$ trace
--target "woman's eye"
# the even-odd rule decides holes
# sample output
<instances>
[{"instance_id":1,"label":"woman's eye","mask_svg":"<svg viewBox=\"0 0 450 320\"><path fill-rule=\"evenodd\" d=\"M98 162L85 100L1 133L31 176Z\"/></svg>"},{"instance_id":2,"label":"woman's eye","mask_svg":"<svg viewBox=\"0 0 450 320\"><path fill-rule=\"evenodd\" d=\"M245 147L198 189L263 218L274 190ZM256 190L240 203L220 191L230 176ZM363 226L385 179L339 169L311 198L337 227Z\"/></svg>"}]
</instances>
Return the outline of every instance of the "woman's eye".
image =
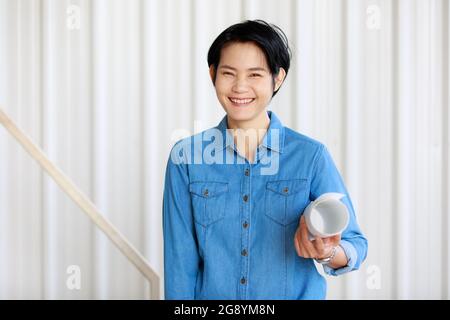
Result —
<instances>
[{"instance_id":1,"label":"woman's eye","mask_svg":"<svg viewBox=\"0 0 450 320\"><path fill-rule=\"evenodd\" d=\"M228 75L232 76L233 74L230 72L225 72L221 73L224 75Z\"/></svg>"},{"instance_id":2,"label":"woman's eye","mask_svg":"<svg viewBox=\"0 0 450 320\"><path fill-rule=\"evenodd\" d=\"M249 75L252 77L261 77L261 75L257 73L253 73Z\"/></svg>"}]
</instances>

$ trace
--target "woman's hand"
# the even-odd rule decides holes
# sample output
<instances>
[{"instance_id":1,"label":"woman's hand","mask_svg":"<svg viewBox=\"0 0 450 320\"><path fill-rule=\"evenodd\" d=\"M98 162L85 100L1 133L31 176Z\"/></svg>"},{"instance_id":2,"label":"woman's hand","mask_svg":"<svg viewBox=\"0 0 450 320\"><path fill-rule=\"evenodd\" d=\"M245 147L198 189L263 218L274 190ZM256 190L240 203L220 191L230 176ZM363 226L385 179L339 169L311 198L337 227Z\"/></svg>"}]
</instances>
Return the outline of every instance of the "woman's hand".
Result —
<instances>
[{"instance_id":1,"label":"woman's hand","mask_svg":"<svg viewBox=\"0 0 450 320\"><path fill-rule=\"evenodd\" d=\"M323 259L331 256L333 248L339 245L341 238L340 234L327 238L314 237L316 238L310 242L308 231L305 220L303 214L301 217L299 226L296 231L294 238L294 242L296 250L298 255L304 258Z\"/></svg>"}]
</instances>

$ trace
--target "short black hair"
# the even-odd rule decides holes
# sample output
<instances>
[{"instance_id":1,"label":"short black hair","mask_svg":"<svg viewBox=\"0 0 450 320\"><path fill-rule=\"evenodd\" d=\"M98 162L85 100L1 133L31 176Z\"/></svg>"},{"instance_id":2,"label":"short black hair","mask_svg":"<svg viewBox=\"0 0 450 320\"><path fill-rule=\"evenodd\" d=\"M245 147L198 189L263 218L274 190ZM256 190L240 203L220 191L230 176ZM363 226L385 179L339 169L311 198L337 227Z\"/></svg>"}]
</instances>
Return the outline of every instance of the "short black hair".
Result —
<instances>
[{"instance_id":1,"label":"short black hair","mask_svg":"<svg viewBox=\"0 0 450 320\"><path fill-rule=\"evenodd\" d=\"M284 69L287 75L290 66L291 54L287 38L283 31L277 26L258 19L259 20L248 20L233 25L224 30L214 41L209 49L207 58L209 67L213 66L215 71L213 81L215 84L216 73L219 63L222 48L228 43L239 42L253 42L264 52L269 68L273 78L278 75L280 66ZM279 89L272 94L273 97Z\"/></svg>"}]
</instances>

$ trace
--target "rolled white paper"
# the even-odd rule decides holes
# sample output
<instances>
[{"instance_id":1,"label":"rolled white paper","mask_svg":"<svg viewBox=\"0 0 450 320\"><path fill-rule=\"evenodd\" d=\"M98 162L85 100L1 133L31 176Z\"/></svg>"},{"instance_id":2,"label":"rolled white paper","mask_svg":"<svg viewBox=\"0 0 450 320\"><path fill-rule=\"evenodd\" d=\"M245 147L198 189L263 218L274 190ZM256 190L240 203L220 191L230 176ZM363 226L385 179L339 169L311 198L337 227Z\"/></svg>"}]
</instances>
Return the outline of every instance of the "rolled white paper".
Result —
<instances>
[{"instance_id":1,"label":"rolled white paper","mask_svg":"<svg viewBox=\"0 0 450 320\"><path fill-rule=\"evenodd\" d=\"M340 200L346 195L339 193L324 193L314 201L311 202L304 210L305 221L310 235L308 239L312 240L317 236L323 238L327 238L342 233L346 228L349 222L349 214L347 206Z\"/></svg>"}]
</instances>

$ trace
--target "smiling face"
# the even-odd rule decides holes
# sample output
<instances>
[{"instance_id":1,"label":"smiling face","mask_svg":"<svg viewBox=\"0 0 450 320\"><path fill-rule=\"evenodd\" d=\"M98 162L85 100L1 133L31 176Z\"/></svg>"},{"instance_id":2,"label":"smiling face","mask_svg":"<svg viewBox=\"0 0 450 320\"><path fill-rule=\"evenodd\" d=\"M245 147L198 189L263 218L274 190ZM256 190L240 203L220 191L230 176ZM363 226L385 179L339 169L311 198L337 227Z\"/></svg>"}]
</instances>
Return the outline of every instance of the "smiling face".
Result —
<instances>
[{"instance_id":1,"label":"smiling face","mask_svg":"<svg viewBox=\"0 0 450 320\"><path fill-rule=\"evenodd\" d=\"M255 44L251 42L235 42L222 47L220 60L217 71L211 65L210 70L211 79L214 79L214 74L216 71L215 85L216 94L228 117L228 123L230 128L257 128L266 127L268 119L266 109L272 97L273 93L280 87L285 75L284 71L281 67L279 73L275 79L275 84L263 51Z\"/></svg>"}]
</instances>

